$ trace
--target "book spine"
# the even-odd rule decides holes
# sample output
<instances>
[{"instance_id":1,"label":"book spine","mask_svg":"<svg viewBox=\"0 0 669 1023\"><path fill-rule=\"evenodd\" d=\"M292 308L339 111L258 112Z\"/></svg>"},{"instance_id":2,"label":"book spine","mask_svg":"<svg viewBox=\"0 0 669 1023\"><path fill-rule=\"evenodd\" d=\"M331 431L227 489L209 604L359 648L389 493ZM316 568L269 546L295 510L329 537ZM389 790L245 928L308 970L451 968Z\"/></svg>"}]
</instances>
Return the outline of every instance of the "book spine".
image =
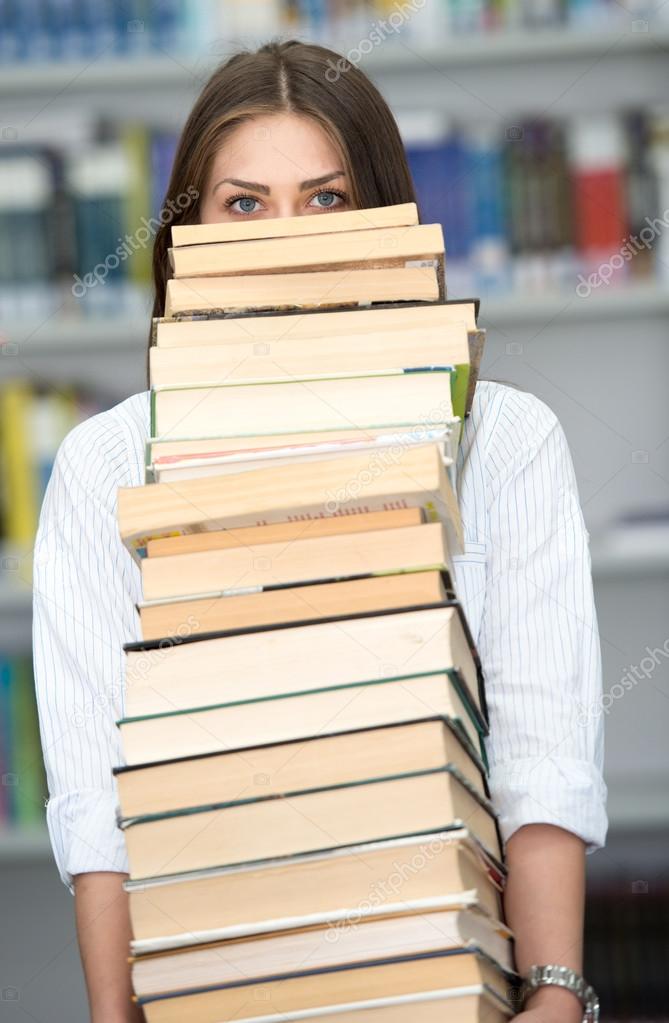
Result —
<instances>
[{"instance_id":1,"label":"book spine","mask_svg":"<svg viewBox=\"0 0 669 1023\"><path fill-rule=\"evenodd\" d=\"M11 664L8 658L0 656L0 824L9 824L13 815L12 784L14 777L12 773L12 755L13 747L11 721Z\"/></svg>"},{"instance_id":2,"label":"book spine","mask_svg":"<svg viewBox=\"0 0 669 1023\"><path fill-rule=\"evenodd\" d=\"M153 237L153 228L148 219L151 214L152 199L151 194L151 173L149 153L149 140L147 131L143 125L131 124L125 128L123 141L126 150L129 173L128 188L125 199L125 226L127 235L134 238L133 252L128 261L128 277L131 282L139 286L147 286L151 276L151 244Z\"/></svg>"},{"instance_id":3,"label":"book spine","mask_svg":"<svg viewBox=\"0 0 669 1023\"><path fill-rule=\"evenodd\" d=\"M485 291L509 290L510 270L504 200L504 184L501 141L495 128L483 124L467 128L467 143L469 170L471 176L473 236L471 258L474 277L478 290Z\"/></svg>"},{"instance_id":4,"label":"book spine","mask_svg":"<svg viewBox=\"0 0 669 1023\"><path fill-rule=\"evenodd\" d=\"M43 820L44 787L42 759L37 712L30 662L27 658L16 658L12 663L11 702L12 706L11 723L16 742L13 760L13 769L19 779L15 789L14 819L17 826L31 827Z\"/></svg>"},{"instance_id":5,"label":"book spine","mask_svg":"<svg viewBox=\"0 0 669 1023\"><path fill-rule=\"evenodd\" d=\"M37 489L29 438L29 413L32 395L26 382L19 380L5 384L0 393L0 454L2 461L4 484L2 492L4 503L4 517L7 541L20 549L29 547L32 543L37 525Z\"/></svg>"},{"instance_id":6,"label":"book spine","mask_svg":"<svg viewBox=\"0 0 669 1023\"><path fill-rule=\"evenodd\" d=\"M656 201L653 207L658 215L653 218L645 217L644 244L649 245L648 238L650 233L655 256L655 267L658 278L665 286L669 281L669 116L659 113L652 119L651 130L650 162L654 172L657 191Z\"/></svg>"},{"instance_id":7,"label":"book spine","mask_svg":"<svg viewBox=\"0 0 669 1023\"><path fill-rule=\"evenodd\" d=\"M621 125L615 115L583 115L570 123L569 138L571 157L576 243L581 264L581 272L591 287L622 280L627 276L627 265L622 257L614 262L614 258L629 231L624 183L624 143Z\"/></svg>"}]
</instances>

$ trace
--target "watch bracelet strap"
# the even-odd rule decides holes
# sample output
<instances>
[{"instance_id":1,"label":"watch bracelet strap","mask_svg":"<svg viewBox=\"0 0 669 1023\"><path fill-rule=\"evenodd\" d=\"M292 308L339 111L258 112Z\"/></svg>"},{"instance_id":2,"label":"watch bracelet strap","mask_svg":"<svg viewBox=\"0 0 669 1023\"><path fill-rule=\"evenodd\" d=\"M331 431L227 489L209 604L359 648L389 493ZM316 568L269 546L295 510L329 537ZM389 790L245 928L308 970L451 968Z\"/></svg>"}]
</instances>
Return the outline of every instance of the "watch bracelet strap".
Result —
<instances>
[{"instance_id":1,"label":"watch bracelet strap","mask_svg":"<svg viewBox=\"0 0 669 1023\"><path fill-rule=\"evenodd\" d=\"M529 970L522 982L520 989L520 994L523 1006L527 996L542 986L550 985L559 986L570 991L579 998L585 1011L582 1023L599 1023L599 1013L600 1009L598 997L593 987L587 983L585 979L569 967L555 964L546 964L538 965L534 964Z\"/></svg>"}]
</instances>

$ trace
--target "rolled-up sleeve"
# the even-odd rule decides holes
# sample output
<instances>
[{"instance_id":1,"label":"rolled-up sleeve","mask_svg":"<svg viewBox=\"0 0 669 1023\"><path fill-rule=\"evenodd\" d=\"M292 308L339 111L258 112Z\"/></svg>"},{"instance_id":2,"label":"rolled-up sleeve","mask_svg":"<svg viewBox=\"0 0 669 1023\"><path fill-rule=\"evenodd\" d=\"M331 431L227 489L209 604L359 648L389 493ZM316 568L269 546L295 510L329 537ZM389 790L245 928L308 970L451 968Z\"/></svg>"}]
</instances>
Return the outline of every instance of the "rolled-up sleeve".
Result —
<instances>
[{"instance_id":1,"label":"rolled-up sleeve","mask_svg":"<svg viewBox=\"0 0 669 1023\"><path fill-rule=\"evenodd\" d=\"M509 389L488 442L486 460L487 550L486 590L478 646L484 672L491 730L485 746L490 766L491 792L504 842L523 824L551 823L581 836L589 854L604 845L607 828L606 787L603 778L604 738L603 730L601 653L592 582L589 537L582 514L572 460L563 429L551 408L534 396Z\"/></svg>"},{"instance_id":2,"label":"rolled-up sleeve","mask_svg":"<svg viewBox=\"0 0 669 1023\"><path fill-rule=\"evenodd\" d=\"M123 762L117 720L123 708L123 642L139 638L135 605L139 574L119 538L115 512L117 487L123 482L124 443L105 427L104 415L93 417L70 432L58 450L41 511L34 553L33 640L34 674L44 760L48 782L47 825L60 876L72 893L73 874L94 871L128 871L123 835L116 825L117 792L112 767Z\"/></svg>"}]
</instances>

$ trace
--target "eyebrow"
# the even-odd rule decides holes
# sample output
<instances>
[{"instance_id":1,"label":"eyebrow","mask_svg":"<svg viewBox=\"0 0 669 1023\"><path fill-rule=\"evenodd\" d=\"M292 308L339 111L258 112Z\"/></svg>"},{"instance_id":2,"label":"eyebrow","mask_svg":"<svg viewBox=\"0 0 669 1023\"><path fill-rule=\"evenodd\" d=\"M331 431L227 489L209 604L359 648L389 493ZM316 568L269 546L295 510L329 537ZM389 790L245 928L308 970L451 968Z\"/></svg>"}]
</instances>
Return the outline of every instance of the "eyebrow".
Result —
<instances>
[{"instance_id":1,"label":"eyebrow","mask_svg":"<svg viewBox=\"0 0 669 1023\"><path fill-rule=\"evenodd\" d=\"M225 178L218 182L211 191L215 192L222 183L229 183L237 187L245 188L251 191L255 191L265 195L269 195L271 190L268 186L260 183L241 180L242 179ZM344 176L344 170L336 170L320 177L304 180L300 186L300 190L303 191L328 182L338 177Z\"/></svg>"}]
</instances>

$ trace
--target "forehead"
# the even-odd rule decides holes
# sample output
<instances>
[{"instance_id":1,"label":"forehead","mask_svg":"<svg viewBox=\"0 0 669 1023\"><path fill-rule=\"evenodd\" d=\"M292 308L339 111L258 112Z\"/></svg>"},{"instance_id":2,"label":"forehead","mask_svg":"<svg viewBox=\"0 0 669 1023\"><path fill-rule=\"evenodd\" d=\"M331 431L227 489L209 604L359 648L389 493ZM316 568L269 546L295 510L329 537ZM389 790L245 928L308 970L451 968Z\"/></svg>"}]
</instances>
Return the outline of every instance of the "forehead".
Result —
<instances>
[{"instance_id":1,"label":"forehead","mask_svg":"<svg viewBox=\"0 0 669 1023\"><path fill-rule=\"evenodd\" d=\"M293 183L338 169L342 166L340 153L322 126L310 118L292 113L280 113L256 117L237 126L231 133L216 154L212 165L212 174L217 182L224 177L233 177L261 183Z\"/></svg>"}]
</instances>

